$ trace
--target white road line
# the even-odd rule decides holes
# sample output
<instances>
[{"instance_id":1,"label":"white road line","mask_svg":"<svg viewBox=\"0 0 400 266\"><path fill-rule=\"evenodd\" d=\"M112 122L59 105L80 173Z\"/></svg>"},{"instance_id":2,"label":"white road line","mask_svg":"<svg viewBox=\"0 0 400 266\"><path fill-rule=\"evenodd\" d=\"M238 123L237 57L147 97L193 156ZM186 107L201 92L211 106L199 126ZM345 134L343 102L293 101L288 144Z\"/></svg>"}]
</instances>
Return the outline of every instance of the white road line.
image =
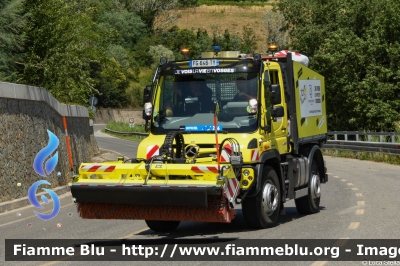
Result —
<instances>
[{"instance_id":1,"label":"white road line","mask_svg":"<svg viewBox=\"0 0 400 266\"><path fill-rule=\"evenodd\" d=\"M132 233L119 238L120 239L126 239L131 237L135 235L145 231L149 229L149 227L144 227L146 228L143 228Z\"/></svg>"},{"instance_id":2,"label":"white road line","mask_svg":"<svg viewBox=\"0 0 400 266\"><path fill-rule=\"evenodd\" d=\"M0 224L0 228L1 227L11 224L26 220L34 217L38 217L36 215L33 215L26 217L22 219L14 220L14 221L3 224ZM76 203L70 203L66 205L64 205L61 207L59 208L61 209L72 205ZM45 212L43 213L51 213L52 211L53 210ZM15 211L14 209L13 211Z\"/></svg>"},{"instance_id":3,"label":"white road line","mask_svg":"<svg viewBox=\"0 0 400 266\"><path fill-rule=\"evenodd\" d=\"M357 229L359 227L360 223L361 222L353 222L349 225L348 229Z\"/></svg>"},{"instance_id":4,"label":"white road line","mask_svg":"<svg viewBox=\"0 0 400 266\"><path fill-rule=\"evenodd\" d=\"M360 215L364 214L365 209L364 211L364 209L360 209L356 211L356 215Z\"/></svg>"},{"instance_id":5,"label":"white road line","mask_svg":"<svg viewBox=\"0 0 400 266\"><path fill-rule=\"evenodd\" d=\"M310 265L313 266L322 266L326 264L327 263L329 262L327 261L317 261L312 264Z\"/></svg>"}]
</instances>

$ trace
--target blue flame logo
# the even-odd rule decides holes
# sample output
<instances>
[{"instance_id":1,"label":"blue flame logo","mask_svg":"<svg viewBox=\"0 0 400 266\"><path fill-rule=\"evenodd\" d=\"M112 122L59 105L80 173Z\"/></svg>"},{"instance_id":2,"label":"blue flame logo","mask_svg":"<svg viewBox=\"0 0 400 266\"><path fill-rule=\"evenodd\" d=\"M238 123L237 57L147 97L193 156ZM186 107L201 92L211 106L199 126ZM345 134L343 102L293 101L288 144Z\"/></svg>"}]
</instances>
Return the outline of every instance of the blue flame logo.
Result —
<instances>
[{"instance_id":1,"label":"blue flame logo","mask_svg":"<svg viewBox=\"0 0 400 266\"><path fill-rule=\"evenodd\" d=\"M46 221L51 219L55 217L59 212L60 208L60 202L58 197L56 193L50 189L42 188L42 189L48 193L53 201L54 205L53 210L50 214L43 214L36 211L33 212L41 219ZM38 208L42 209L44 208L38 201L36 197L37 188L41 185L44 184L50 185L49 181L44 180L40 180L36 182L29 188L28 193L28 198L32 205ZM44 195L42 195L41 198L45 204L48 204L48 198Z\"/></svg>"},{"instance_id":2,"label":"blue flame logo","mask_svg":"<svg viewBox=\"0 0 400 266\"><path fill-rule=\"evenodd\" d=\"M43 168L43 164L46 158L50 155L55 151L59 144L59 140L58 139L51 131L47 130L47 132L49 136L49 142L47 146L40 151L39 151L34 160L33 169L34 167L35 172L44 177L46 177L46 175ZM54 169L58 161L58 152L56 152L54 156L48 159L45 165L47 175L51 173Z\"/></svg>"},{"instance_id":3,"label":"blue flame logo","mask_svg":"<svg viewBox=\"0 0 400 266\"><path fill-rule=\"evenodd\" d=\"M34 160L33 167L36 173L46 178L54 169L57 164L58 160L58 152L47 160L45 164L45 172L43 166L45 159L53 153L57 148L59 144L59 140L51 131L47 130L49 137L49 142L47 146L38 152ZM56 193L49 189L41 188L48 193L53 201L54 205L53 210L50 214L44 214L34 211L35 214L41 219L46 221L51 219L55 217L59 212L60 208L60 202L58 197ZM31 185L28 191L28 198L32 205L38 208L42 209L44 208L38 201L36 197L36 193L39 186L43 184L51 185L48 181L44 180L40 180ZM46 205L49 201L45 195L42 195L41 198Z\"/></svg>"}]
</instances>

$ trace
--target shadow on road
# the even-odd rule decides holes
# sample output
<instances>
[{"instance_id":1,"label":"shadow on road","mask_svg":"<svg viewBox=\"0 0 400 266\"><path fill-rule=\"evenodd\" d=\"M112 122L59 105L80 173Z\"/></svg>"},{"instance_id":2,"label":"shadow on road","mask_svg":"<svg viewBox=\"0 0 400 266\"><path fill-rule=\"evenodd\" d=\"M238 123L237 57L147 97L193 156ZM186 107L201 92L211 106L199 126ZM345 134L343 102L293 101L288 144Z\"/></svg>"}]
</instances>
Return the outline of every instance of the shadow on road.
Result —
<instances>
[{"instance_id":1,"label":"shadow on road","mask_svg":"<svg viewBox=\"0 0 400 266\"><path fill-rule=\"evenodd\" d=\"M174 239L174 238L191 237L213 237L218 238L217 234L218 235L224 233L239 233L255 231L260 229L252 229L247 226L243 217L241 209L236 209L236 218L230 223L211 223L189 222L182 222L176 230L171 232L165 233L158 233L153 231L149 229L138 234L144 236L153 236L169 238ZM291 222L295 220L300 219L305 216L298 213L295 207L285 207L286 214L280 216L278 221L277 226ZM324 211L326 207L320 206L320 211Z\"/></svg>"}]
</instances>

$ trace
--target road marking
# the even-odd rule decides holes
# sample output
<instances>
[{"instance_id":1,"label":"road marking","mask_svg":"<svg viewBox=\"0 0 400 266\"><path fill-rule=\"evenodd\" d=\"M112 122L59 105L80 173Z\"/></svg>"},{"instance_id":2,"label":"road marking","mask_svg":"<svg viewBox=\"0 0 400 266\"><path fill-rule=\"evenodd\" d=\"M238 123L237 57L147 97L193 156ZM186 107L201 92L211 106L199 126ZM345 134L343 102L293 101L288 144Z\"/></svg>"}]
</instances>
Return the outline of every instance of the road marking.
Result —
<instances>
[{"instance_id":1,"label":"road marking","mask_svg":"<svg viewBox=\"0 0 400 266\"><path fill-rule=\"evenodd\" d=\"M140 233L149 229L149 227L145 227L145 228L139 230L125 236L118 238L121 239L126 239Z\"/></svg>"},{"instance_id":2,"label":"road marking","mask_svg":"<svg viewBox=\"0 0 400 266\"><path fill-rule=\"evenodd\" d=\"M331 175L333 173L328 173L326 174Z\"/></svg>"},{"instance_id":3,"label":"road marking","mask_svg":"<svg viewBox=\"0 0 400 266\"><path fill-rule=\"evenodd\" d=\"M357 204L359 206L365 205L365 201L358 201Z\"/></svg>"},{"instance_id":4,"label":"road marking","mask_svg":"<svg viewBox=\"0 0 400 266\"><path fill-rule=\"evenodd\" d=\"M317 261L312 264L310 265L313 266L322 266L326 264L327 263L329 262L327 261Z\"/></svg>"},{"instance_id":5,"label":"road marking","mask_svg":"<svg viewBox=\"0 0 400 266\"><path fill-rule=\"evenodd\" d=\"M364 214L365 209L364 211L364 209L360 209L356 211L356 215L360 215Z\"/></svg>"},{"instance_id":6,"label":"road marking","mask_svg":"<svg viewBox=\"0 0 400 266\"><path fill-rule=\"evenodd\" d=\"M75 257L79 255L80 255L80 251L77 252L77 253L71 256L66 256L59 259L60 260L52 261L39 265L42 266L47 266L52 265L59 262L63 261L70 258Z\"/></svg>"},{"instance_id":7,"label":"road marking","mask_svg":"<svg viewBox=\"0 0 400 266\"><path fill-rule=\"evenodd\" d=\"M352 222L349 227L348 229L357 229L359 227L360 223L361 222Z\"/></svg>"},{"instance_id":8,"label":"road marking","mask_svg":"<svg viewBox=\"0 0 400 266\"><path fill-rule=\"evenodd\" d=\"M362 197L362 193L356 193L356 197Z\"/></svg>"},{"instance_id":9,"label":"road marking","mask_svg":"<svg viewBox=\"0 0 400 266\"><path fill-rule=\"evenodd\" d=\"M347 243L350 238L341 238L332 246L334 246L338 247L343 246Z\"/></svg>"},{"instance_id":10,"label":"road marking","mask_svg":"<svg viewBox=\"0 0 400 266\"><path fill-rule=\"evenodd\" d=\"M353 183L347 183L348 186L353 186Z\"/></svg>"},{"instance_id":11,"label":"road marking","mask_svg":"<svg viewBox=\"0 0 400 266\"><path fill-rule=\"evenodd\" d=\"M357 188L352 188L353 191L357 191L359 189Z\"/></svg>"},{"instance_id":12,"label":"road marking","mask_svg":"<svg viewBox=\"0 0 400 266\"><path fill-rule=\"evenodd\" d=\"M341 179L342 182L346 182L348 180L344 179Z\"/></svg>"},{"instance_id":13,"label":"road marking","mask_svg":"<svg viewBox=\"0 0 400 266\"><path fill-rule=\"evenodd\" d=\"M42 266L49 266L54 264L76 256L80 255L80 252L77 252L79 253L72 256L68 256L58 259L60 260L53 261L43 264L39 265ZM146 227L144 228L139 230L125 236L118 238L119 239L126 239L144 231L148 230L149 228L150 227Z\"/></svg>"},{"instance_id":14,"label":"road marking","mask_svg":"<svg viewBox=\"0 0 400 266\"><path fill-rule=\"evenodd\" d=\"M0 228L1 227L11 224L26 220L34 217L38 217L35 215L31 215L33 216L29 216L22 219L14 220L14 221L3 224L0 224ZM59 209L75 204L76 203L69 203L69 204L63 206ZM48 212L43 212L46 213L51 213L51 211L46 211Z\"/></svg>"},{"instance_id":15,"label":"road marking","mask_svg":"<svg viewBox=\"0 0 400 266\"><path fill-rule=\"evenodd\" d=\"M339 178L339 176L334 176L334 178Z\"/></svg>"}]
</instances>

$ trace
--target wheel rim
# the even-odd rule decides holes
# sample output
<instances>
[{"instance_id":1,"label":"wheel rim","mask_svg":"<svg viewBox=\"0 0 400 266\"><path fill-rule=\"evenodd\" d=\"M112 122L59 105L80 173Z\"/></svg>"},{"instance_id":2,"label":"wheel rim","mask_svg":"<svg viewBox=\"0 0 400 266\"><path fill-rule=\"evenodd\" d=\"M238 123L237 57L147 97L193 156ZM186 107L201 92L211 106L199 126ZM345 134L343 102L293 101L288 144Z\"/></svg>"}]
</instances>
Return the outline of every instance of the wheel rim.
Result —
<instances>
[{"instance_id":1,"label":"wheel rim","mask_svg":"<svg viewBox=\"0 0 400 266\"><path fill-rule=\"evenodd\" d=\"M267 183L264 187L262 197L263 202L262 203L264 210L268 216L271 216L277 208L278 204L278 198L279 194L277 189L273 184L269 183Z\"/></svg>"},{"instance_id":2,"label":"wheel rim","mask_svg":"<svg viewBox=\"0 0 400 266\"><path fill-rule=\"evenodd\" d=\"M312 177L311 186L311 196L313 200L320 198L321 194L320 179L318 175L314 174Z\"/></svg>"}]
</instances>

